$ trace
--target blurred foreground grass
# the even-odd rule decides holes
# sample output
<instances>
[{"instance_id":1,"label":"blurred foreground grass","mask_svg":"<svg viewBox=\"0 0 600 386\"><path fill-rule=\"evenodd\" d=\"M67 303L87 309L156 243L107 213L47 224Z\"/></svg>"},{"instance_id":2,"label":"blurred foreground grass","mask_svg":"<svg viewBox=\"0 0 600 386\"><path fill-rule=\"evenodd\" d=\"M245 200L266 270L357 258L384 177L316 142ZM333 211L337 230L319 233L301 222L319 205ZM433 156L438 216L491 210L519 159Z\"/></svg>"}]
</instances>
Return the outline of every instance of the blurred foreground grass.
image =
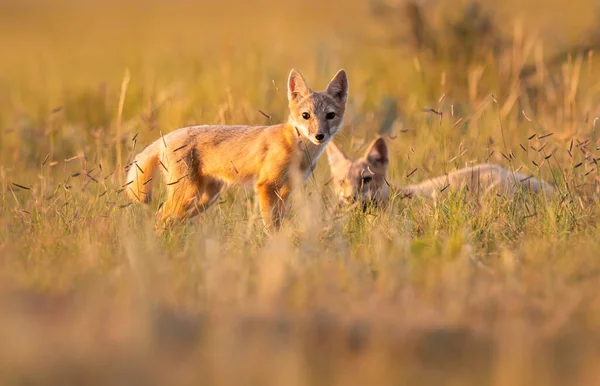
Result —
<instances>
[{"instance_id":1,"label":"blurred foreground grass","mask_svg":"<svg viewBox=\"0 0 600 386\"><path fill-rule=\"evenodd\" d=\"M597 133L599 91L594 53L566 55L556 66L546 66L546 59L579 41L594 19L593 2L527 2L487 3L509 47L493 52L475 45L476 61L457 59L467 42L444 47L444 59L433 59L426 53L389 41L389 32L408 26L401 12L386 11L392 25L373 17L373 4L364 1L150 2L0 0L0 273L3 285L0 294L0 378L3 384L58 384L363 385L367 384L466 385L597 384L600 377L599 263ZM115 165L120 141L124 160L163 133L187 124L210 123L266 124L265 111L275 123L286 118L285 80L291 66L299 68L313 87L320 90L339 67L349 70L350 98L345 127L336 139L350 155L357 155L378 132L388 135L392 160L390 182L400 186L486 160L542 177L560 189L557 199L521 196L514 199L446 193L437 202L395 198L388 211L337 211L327 184L328 172L325 159L296 201L289 222L277 236L265 237L255 214L252 190L230 189L219 204L187 226L159 239L151 233L153 210L127 205ZM433 27L447 32L446 20L465 2L429 2L425 9ZM521 79L518 74L529 64L537 69L531 78ZM125 97L121 124L117 110L124 83Z\"/></svg>"}]
</instances>

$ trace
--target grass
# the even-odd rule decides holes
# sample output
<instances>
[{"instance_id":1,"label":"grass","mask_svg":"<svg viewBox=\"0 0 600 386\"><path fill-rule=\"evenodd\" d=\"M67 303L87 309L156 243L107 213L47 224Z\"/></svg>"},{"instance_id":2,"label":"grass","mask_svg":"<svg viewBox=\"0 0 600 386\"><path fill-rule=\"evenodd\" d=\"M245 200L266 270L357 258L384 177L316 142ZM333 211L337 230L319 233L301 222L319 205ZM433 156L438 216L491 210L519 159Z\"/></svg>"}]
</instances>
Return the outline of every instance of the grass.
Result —
<instances>
[{"instance_id":1,"label":"grass","mask_svg":"<svg viewBox=\"0 0 600 386\"><path fill-rule=\"evenodd\" d=\"M510 51L468 65L458 81L450 75L457 65L381 41L387 32L370 13L366 1L345 2L343 14L336 2L234 2L203 4L188 2L79 2L71 0L50 3L30 0L0 2L0 133L0 342L0 378L3 384L59 384L362 385L366 384L465 385L595 384L598 377L600 243L597 164L598 70L594 54L567 57L555 68L544 68L544 58L572 43L584 32L591 15L587 7L546 6L537 14L535 2L497 6L503 33L512 38ZM391 163L389 181L399 187L485 160L546 179L561 192L553 199L522 194L514 199L446 191L435 201L394 197L388 210L336 210L326 159L321 159L314 176L298 194L282 231L269 237L263 233L251 189L230 189L213 208L189 224L157 238L151 230L162 189L150 209L128 204L117 167L162 134L191 123L262 124L286 119L285 79L291 67L298 67L316 90L322 88L339 67L347 68L351 94L344 126L336 140L350 156L358 155L379 131L389 137ZM529 63L537 66L536 97L514 74ZM517 13L523 17L523 39L509 20ZM432 7L433 22L438 23L444 9Z\"/></svg>"}]
</instances>

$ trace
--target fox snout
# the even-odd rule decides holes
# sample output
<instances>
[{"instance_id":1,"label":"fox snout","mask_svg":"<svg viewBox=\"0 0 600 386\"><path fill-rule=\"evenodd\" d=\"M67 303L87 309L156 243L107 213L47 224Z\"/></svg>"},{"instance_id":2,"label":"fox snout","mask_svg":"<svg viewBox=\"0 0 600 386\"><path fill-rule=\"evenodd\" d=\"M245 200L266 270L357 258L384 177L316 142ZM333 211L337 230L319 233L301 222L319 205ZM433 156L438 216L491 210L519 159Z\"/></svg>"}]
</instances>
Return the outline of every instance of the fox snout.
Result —
<instances>
[{"instance_id":1,"label":"fox snout","mask_svg":"<svg viewBox=\"0 0 600 386\"><path fill-rule=\"evenodd\" d=\"M306 134L307 139L316 144L322 144L328 141L332 136L328 129L326 128L322 129L322 128L315 129L314 131L309 127Z\"/></svg>"},{"instance_id":2,"label":"fox snout","mask_svg":"<svg viewBox=\"0 0 600 386\"><path fill-rule=\"evenodd\" d=\"M340 203L347 204L351 204L361 200L361 196L358 191L351 186L348 186L344 188L339 188L338 195L338 196Z\"/></svg>"}]
</instances>

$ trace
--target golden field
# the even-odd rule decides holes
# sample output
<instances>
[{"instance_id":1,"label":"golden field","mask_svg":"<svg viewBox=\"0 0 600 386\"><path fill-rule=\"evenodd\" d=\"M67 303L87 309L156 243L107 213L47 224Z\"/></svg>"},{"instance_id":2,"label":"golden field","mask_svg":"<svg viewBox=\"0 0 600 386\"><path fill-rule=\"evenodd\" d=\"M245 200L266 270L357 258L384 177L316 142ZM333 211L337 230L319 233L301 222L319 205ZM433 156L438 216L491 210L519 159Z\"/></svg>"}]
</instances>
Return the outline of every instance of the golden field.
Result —
<instances>
[{"instance_id":1,"label":"golden field","mask_svg":"<svg viewBox=\"0 0 600 386\"><path fill-rule=\"evenodd\" d=\"M0 384L153 385L600 385L600 259L598 164L600 101L597 17L594 1L480 1L477 9L465 1L273 1L0 0L0 342ZM158 238L151 229L160 197L148 208L131 205L122 191L123 173L118 166L162 134L190 124L266 124L287 119L286 79L291 67L300 69L312 87L320 90L340 67L347 70L351 87L344 127L334 140L350 155L357 156L378 133L387 137L391 152L390 183L400 187L486 160L545 179L560 191L553 199L522 194L515 198L447 193L435 201L395 197L387 210L338 209L329 185L329 169L324 156L305 189L296 195L288 221L279 233L267 237L258 218L252 189L230 189L212 209L184 226Z\"/></svg>"}]
</instances>

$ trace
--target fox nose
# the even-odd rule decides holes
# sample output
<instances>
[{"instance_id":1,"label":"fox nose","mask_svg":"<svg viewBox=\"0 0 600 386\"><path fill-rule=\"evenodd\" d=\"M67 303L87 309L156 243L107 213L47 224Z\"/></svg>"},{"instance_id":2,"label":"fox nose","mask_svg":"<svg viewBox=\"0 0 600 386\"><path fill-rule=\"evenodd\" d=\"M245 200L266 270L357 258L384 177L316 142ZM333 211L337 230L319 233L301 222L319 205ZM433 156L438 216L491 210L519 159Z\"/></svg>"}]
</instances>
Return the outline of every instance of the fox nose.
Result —
<instances>
[{"instance_id":1,"label":"fox nose","mask_svg":"<svg viewBox=\"0 0 600 386\"><path fill-rule=\"evenodd\" d=\"M325 135L321 133L319 133L315 135L316 140L321 141L325 138Z\"/></svg>"}]
</instances>

